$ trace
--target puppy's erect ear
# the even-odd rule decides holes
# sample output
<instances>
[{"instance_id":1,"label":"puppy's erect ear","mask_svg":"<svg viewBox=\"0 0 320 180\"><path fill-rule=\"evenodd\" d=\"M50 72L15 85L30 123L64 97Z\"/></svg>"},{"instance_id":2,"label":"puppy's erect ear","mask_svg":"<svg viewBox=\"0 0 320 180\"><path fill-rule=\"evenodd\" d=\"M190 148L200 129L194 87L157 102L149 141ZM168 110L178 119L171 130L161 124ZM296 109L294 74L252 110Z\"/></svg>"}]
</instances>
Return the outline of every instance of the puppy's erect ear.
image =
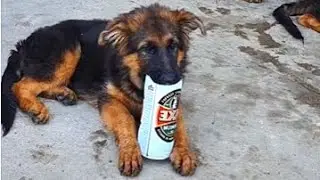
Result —
<instances>
[{"instance_id":1,"label":"puppy's erect ear","mask_svg":"<svg viewBox=\"0 0 320 180\"><path fill-rule=\"evenodd\" d=\"M198 28L200 29L202 35L206 35L206 29L201 19L194 14L190 12L183 9L177 11L175 11L176 19L176 20L180 27L184 34L185 33L187 35Z\"/></svg>"}]
</instances>

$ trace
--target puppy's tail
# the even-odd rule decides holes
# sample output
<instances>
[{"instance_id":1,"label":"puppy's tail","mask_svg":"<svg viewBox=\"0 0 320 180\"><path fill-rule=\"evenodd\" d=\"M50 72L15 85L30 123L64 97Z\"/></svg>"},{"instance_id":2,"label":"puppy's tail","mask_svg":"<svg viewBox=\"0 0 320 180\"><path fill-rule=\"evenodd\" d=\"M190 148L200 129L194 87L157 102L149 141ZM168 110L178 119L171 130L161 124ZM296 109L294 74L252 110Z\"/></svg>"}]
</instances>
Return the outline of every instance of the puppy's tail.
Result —
<instances>
[{"instance_id":1,"label":"puppy's tail","mask_svg":"<svg viewBox=\"0 0 320 180\"><path fill-rule=\"evenodd\" d=\"M301 33L297 26L295 25L290 17L291 16L295 16L302 15L307 13L314 14L319 7L320 3L320 0L301 0L301 1L290 3L284 4L277 8L273 11L273 15L278 22L295 38L304 41L304 38Z\"/></svg>"},{"instance_id":2,"label":"puppy's tail","mask_svg":"<svg viewBox=\"0 0 320 180\"><path fill-rule=\"evenodd\" d=\"M9 58L8 59L8 63L6 68L2 76L1 87L1 121L3 133L3 136L7 135L14 122L15 116L17 109L17 103L16 98L13 93L11 89L14 83L18 81L20 79L20 75L19 71L20 67L20 56L18 52L14 50L11 50L11 53Z\"/></svg>"}]
</instances>

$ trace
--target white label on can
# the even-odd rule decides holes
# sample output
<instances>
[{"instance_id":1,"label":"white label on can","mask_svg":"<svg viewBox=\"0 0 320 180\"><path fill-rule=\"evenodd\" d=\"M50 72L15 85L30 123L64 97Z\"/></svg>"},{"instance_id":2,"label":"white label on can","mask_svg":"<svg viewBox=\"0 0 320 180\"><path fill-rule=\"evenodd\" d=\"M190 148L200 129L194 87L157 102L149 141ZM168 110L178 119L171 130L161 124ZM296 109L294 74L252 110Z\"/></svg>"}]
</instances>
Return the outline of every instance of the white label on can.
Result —
<instances>
[{"instance_id":1,"label":"white label on can","mask_svg":"<svg viewBox=\"0 0 320 180\"><path fill-rule=\"evenodd\" d=\"M141 151L143 156L152 159L164 159L168 158L171 152L174 142L174 136L176 128L176 122L178 107L181 91L182 84L182 80L177 83L173 85L161 85L154 83L150 77L146 76L145 84L144 89L144 94L143 107L141 121L138 134L138 141L140 145Z\"/></svg>"}]
</instances>

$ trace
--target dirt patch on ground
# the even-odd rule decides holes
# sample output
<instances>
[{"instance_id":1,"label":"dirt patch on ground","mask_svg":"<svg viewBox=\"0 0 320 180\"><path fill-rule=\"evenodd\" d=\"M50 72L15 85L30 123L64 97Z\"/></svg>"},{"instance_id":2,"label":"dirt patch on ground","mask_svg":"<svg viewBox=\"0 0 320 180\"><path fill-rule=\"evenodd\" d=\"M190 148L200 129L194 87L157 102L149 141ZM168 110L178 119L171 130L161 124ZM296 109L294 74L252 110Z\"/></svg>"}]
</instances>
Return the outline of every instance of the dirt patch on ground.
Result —
<instances>
[{"instance_id":1,"label":"dirt patch on ground","mask_svg":"<svg viewBox=\"0 0 320 180\"><path fill-rule=\"evenodd\" d=\"M243 25L244 24L238 24L234 26L237 28L244 28L251 29L260 34L258 36L258 40L260 44L260 45L264 46L267 48L277 48L281 47L281 44L273 40L273 38L268 34L265 31L269 30L274 25L267 22L263 22L259 23L247 23Z\"/></svg>"},{"instance_id":2,"label":"dirt patch on ground","mask_svg":"<svg viewBox=\"0 0 320 180\"><path fill-rule=\"evenodd\" d=\"M210 22L205 25L207 31L212 31L221 25L214 23Z\"/></svg>"},{"instance_id":3,"label":"dirt patch on ground","mask_svg":"<svg viewBox=\"0 0 320 180\"><path fill-rule=\"evenodd\" d=\"M44 164L48 164L58 158L58 155L54 154L51 148L53 147L50 145L36 145L37 148L33 150L30 150L31 154L31 156L35 162L38 162Z\"/></svg>"},{"instance_id":4,"label":"dirt patch on ground","mask_svg":"<svg viewBox=\"0 0 320 180\"><path fill-rule=\"evenodd\" d=\"M320 108L320 94L319 94L312 92L304 92L306 93L301 93L296 99L305 104L307 104L311 106L316 108Z\"/></svg>"},{"instance_id":5,"label":"dirt patch on ground","mask_svg":"<svg viewBox=\"0 0 320 180\"><path fill-rule=\"evenodd\" d=\"M235 32L234 30L234 35L240 37L244 39L249 40L248 35L247 37L247 33L246 33L239 28L236 28Z\"/></svg>"},{"instance_id":6,"label":"dirt patch on ground","mask_svg":"<svg viewBox=\"0 0 320 180\"><path fill-rule=\"evenodd\" d=\"M92 145L93 147L94 155L93 155L96 161L100 161L101 160L100 156L101 157L102 150L106 147L107 147L108 143L107 139L108 137L107 133L103 130L98 130L94 132L93 132L91 137L90 138L93 143Z\"/></svg>"},{"instance_id":7,"label":"dirt patch on ground","mask_svg":"<svg viewBox=\"0 0 320 180\"><path fill-rule=\"evenodd\" d=\"M218 8L215 10L223 15L228 15L232 12L231 11L230 9L222 8Z\"/></svg>"},{"instance_id":8,"label":"dirt patch on ground","mask_svg":"<svg viewBox=\"0 0 320 180\"><path fill-rule=\"evenodd\" d=\"M208 8L204 7L198 7L199 10L205 14L208 15L214 14L214 11Z\"/></svg>"},{"instance_id":9,"label":"dirt patch on ground","mask_svg":"<svg viewBox=\"0 0 320 180\"><path fill-rule=\"evenodd\" d=\"M190 100L184 100L180 103L184 106L183 107L186 111L184 112L189 113L191 113L189 114L197 112L197 110L194 105L194 102Z\"/></svg>"},{"instance_id":10,"label":"dirt patch on ground","mask_svg":"<svg viewBox=\"0 0 320 180\"><path fill-rule=\"evenodd\" d=\"M254 88L247 84L243 84L239 83L237 84L230 84L227 88L227 93L241 93L245 95L246 97L254 99L258 99L261 98L262 95L260 93L261 90L257 88Z\"/></svg>"},{"instance_id":11,"label":"dirt patch on ground","mask_svg":"<svg viewBox=\"0 0 320 180\"><path fill-rule=\"evenodd\" d=\"M311 64L305 63L297 63L297 65L298 65L306 70L310 71L317 68L318 67Z\"/></svg>"},{"instance_id":12,"label":"dirt patch on ground","mask_svg":"<svg viewBox=\"0 0 320 180\"><path fill-rule=\"evenodd\" d=\"M279 71L281 72L284 67L279 61L277 56L273 56L271 55L267 52L255 49L251 47L247 46L242 46L238 47L240 51L245 53L249 55L255 59L264 63L271 63L278 68Z\"/></svg>"},{"instance_id":13,"label":"dirt patch on ground","mask_svg":"<svg viewBox=\"0 0 320 180\"><path fill-rule=\"evenodd\" d=\"M288 120L290 113L288 111L280 110L272 110L268 111L267 115L269 119L276 119L287 118Z\"/></svg>"},{"instance_id":14,"label":"dirt patch on ground","mask_svg":"<svg viewBox=\"0 0 320 180\"><path fill-rule=\"evenodd\" d=\"M28 178L24 176L19 179L20 180L32 180L32 178Z\"/></svg>"},{"instance_id":15,"label":"dirt patch on ground","mask_svg":"<svg viewBox=\"0 0 320 180\"><path fill-rule=\"evenodd\" d=\"M315 69L317 70L312 71L312 74L318 76L320 76L320 69Z\"/></svg>"},{"instance_id":16,"label":"dirt patch on ground","mask_svg":"<svg viewBox=\"0 0 320 180\"><path fill-rule=\"evenodd\" d=\"M308 83L303 79L298 77L294 71L291 71L286 68L285 65L279 62L278 57L273 56L266 52L259 50L257 50L251 47L246 46L242 46L238 47L240 51L245 53L249 55L253 58L261 62L266 63L271 63L276 67L278 71L286 74L291 77L290 79L297 83L308 90L310 91L303 93L302 94L298 96L297 100L305 104L308 104L313 107L320 107L320 96L319 89ZM301 66L308 70L314 68L315 66L308 64L304 63L303 65L301 62L300 66Z\"/></svg>"}]
</instances>

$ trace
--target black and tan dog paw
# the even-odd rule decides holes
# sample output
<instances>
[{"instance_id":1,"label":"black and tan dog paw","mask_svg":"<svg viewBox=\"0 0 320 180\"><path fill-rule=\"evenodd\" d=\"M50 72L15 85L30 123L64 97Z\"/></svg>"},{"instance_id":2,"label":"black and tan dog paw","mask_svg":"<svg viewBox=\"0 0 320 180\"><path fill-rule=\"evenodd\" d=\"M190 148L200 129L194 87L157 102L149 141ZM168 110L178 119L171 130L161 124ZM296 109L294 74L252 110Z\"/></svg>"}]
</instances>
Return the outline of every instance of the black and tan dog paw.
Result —
<instances>
[{"instance_id":1,"label":"black and tan dog paw","mask_svg":"<svg viewBox=\"0 0 320 180\"><path fill-rule=\"evenodd\" d=\"M121 174L121 175L126 176L137 176L140 172L142 169L142 158L139 147L138 146L136 147L128 147L125 149L120 149L119 154L120 152L118 167Z\"/></svg>"},{"instance_id":2,"label":"black and tan dog paw","mask_svg":"<svg viewBox=\"0 0 320 180\"><path fill-rule=\"evenodd\" d=\"M187 148L174 147L174 148L170 156L171 163L176 172L183 176L190 176L194 174L196 170L197 166L197 160L196 155Z\"/></svg>"},{"instance_id":3,"label":"black and tan dog paw","mask_svg":"<svg viewBox=\"0 0 320 180\"><path fill-rule=\"evenodd\" d=\"M28 112L28 113L32 120L35 124L46 124L48 121L50 117L49 113L46 107L43 107L37 111L32 111Z\"/></svg>"},{"instance_id":4,"label":"black and tan dog paw","mask_svg":"<svg viewBox=\"0 0 320 180\"><path fill-rule=\"evenodd\" d=\"M56 95L56 99L64 105L69 106L69 105L73 105L77 104L77 96L72 90L68 89L67 89L63 92L65 93L58 94Z\"/></svg>"}]
</instances>

